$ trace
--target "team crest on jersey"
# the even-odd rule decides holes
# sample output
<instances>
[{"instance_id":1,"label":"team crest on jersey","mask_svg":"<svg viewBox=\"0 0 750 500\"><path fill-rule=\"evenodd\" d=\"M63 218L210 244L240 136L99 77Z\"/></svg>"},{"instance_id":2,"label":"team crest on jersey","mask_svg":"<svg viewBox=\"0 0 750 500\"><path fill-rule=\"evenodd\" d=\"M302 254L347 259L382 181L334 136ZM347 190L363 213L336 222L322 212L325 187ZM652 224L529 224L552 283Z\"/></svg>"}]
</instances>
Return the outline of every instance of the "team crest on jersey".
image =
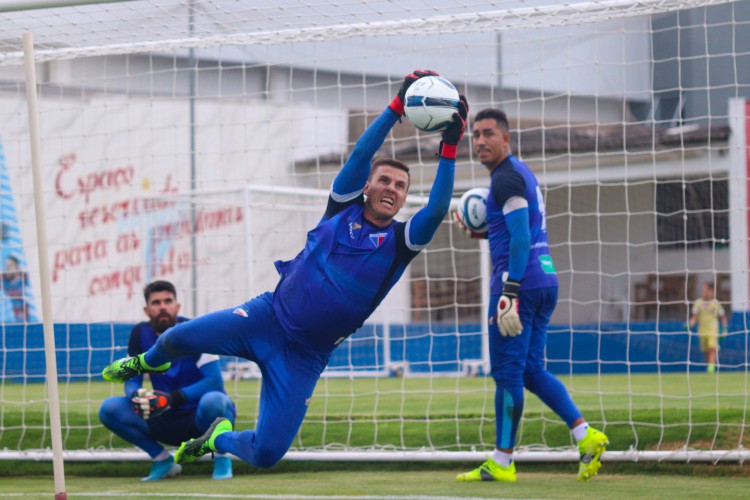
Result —
<instances>
[{"instance_id":1,"label":"team crest on jersey","mask_svg":"<svg viewBox=\"0 0 750 500\"><path fill-rule=\"evenodd\" d=\"M244 309L240 308L236 308L233 312L233 314L236 314L247 318L248 316L248 314Z\"/></svg>"},{"instance_id":2,"label":"team crest on jersey","mask_svg":"<svg viewBox=\"0 0 750 500\"><path fill-rule=\"evenodd\" d=\"M387 235L387 233L374 233L369 236L372 242L376 248L380 246L385 239Z\"/></svg>"}]
</instances>

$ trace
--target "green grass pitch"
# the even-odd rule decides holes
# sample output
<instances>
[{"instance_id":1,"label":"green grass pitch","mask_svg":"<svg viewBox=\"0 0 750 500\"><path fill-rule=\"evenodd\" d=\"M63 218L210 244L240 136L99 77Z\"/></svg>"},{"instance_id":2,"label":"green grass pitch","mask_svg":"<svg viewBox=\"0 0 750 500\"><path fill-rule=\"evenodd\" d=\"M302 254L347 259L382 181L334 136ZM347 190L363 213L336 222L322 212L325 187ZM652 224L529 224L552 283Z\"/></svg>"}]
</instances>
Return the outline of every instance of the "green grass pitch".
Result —
<instances>
[{"instance_id":1,"label":"green grass pitch","mask_svg":"<svg viewBox=\"0 0 750 500\"><path fill-rule=\"evenodd\" d=\"M235 479L219 482L210 480L210 462L187 465L180 477L150 484L137 481L149 468L144 455L144 462L65 463L67 498L303 498L435 499L458 498L743 498L750 487L748 467L738 464L711 465L693 464L605 464L599 476L589 483L576 482L577 464L518 463L518 483L455 483L455 474L478 465L473 463L312 463L284 461L266 472L235 461ZM494 384L488 377L449 378L322 379L311 402L310 409L293 449L339 449L344 445L363 449L374 448L460 450L491 450L494 439ZM590 422L606 431L611 440L610 450L736 449L750 444L745 436L748 377L745 373L696 374L574 376L561 378ZM11 450L50 448L45 387L41 384L24 385L7 383L0 384L0 447ZM69 450L105 447L131 447L101 427L97 415L100 400L121 392L121 386L97 381L60 384L64 448ZM54 488L51 463L0 461L1 493L26 498L50 498ZM525 415L520 434L520 445L571 446L568 429L531 394L527 394ZM258 381L227 382L227 390L238 403L238 429L252 428L257 410Z\"/></svg>"},{"instance_id":2,"label":"green grass pitch","mask_svg":"<svg viewBox=\"0 0 750 500\"><path fill-rule=\"evenodd\" d=\"M436 378L388 378L320 379L307 416L293 449L339 448L345 446L369 449L380 447L411 450L430 448L449 451L458 451L491 449L494 441L494 382L483 377ZM611 442L609 450L668 450L684 448L707 449L733 449L750 444L744 432L748 394L748 374L736 372L713 374L699 372L687 374L646 374L561 377L585 416L592 424L606 430ZM98 404L107 396L121 394L121 386L98 381L60 384L64 447L69 450L102 447L131 447L126 443L115 438L98 422ZM6 383L0 385L2 428L2 447L12 450L51 447L49 432L45 432L43 422L48 421L45 388L42 384L26 385ZM519 445L571 446L571 436L563 423L532 394L527 394ZM258 380L227 382L227 390L238 403L237 429L252 428L257 410Z\"/></svg>"}]
</instances>

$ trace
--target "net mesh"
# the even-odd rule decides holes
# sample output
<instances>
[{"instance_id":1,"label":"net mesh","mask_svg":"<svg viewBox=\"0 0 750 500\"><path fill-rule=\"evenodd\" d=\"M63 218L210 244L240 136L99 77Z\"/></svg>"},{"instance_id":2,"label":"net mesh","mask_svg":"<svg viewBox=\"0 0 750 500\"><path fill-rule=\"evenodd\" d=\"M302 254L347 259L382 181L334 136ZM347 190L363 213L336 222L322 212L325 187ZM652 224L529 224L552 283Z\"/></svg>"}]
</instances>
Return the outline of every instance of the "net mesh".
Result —
<instances>
[{"instance_id":1,"label":"net mesh","mask_svg":"<svg viewBox=\"0 0 750 500\"><path fill-rule=\"evenodd\" d=\"M416 68L435 68L469 97L473 111L498 106L510 115L513 151L533 168L542 185L551 249L561 283L559 302L548 334L547 365L567 386L589 421L609 434L614 451L679 453L687 461L708 452L714 460L746 448L747 354L746 343L747 277L745 104L750 78L750 10L745 2L699 1L588 2L512 1L266 1L128 1L6 12L0 20L0 164L2 199L3 328L0 332L0 440L10 453L48 448L38 265L20 34L32 31L36 45L44 183L52 271L52 292L65 450L117 450L127 446L99 424L97 410L104 397L121 393L121 387L100 382L101 367L126 353L129 331L143 307L142 286L156 277L174 281L186 317L234 306L276 286L275 259L292 259L325 209L327 190L360 134L397 92L404 75ZM485 322L489 269L487 247L465 238L447 221L365 326L335 352L292 450L460 452L494 447L494 384L490 376ZM435 174L438 135L419 133L406 120L395 127L379 154L397 157L411 165L412 187L404 218L424 204ZM698 336L685 328L702 283L711 281L730 318L729 334L719 346L720 373L708 375ZM522 451L571 450L572 438L561 420L530 395L518 442ZM239 406L238 428L253 427L260 392L257 368L241 359L223 359L227 390ZM455 197L470 188L489 184L486 170L472 154L468 137L459 146Z\"/></svg>"}]
</instances>

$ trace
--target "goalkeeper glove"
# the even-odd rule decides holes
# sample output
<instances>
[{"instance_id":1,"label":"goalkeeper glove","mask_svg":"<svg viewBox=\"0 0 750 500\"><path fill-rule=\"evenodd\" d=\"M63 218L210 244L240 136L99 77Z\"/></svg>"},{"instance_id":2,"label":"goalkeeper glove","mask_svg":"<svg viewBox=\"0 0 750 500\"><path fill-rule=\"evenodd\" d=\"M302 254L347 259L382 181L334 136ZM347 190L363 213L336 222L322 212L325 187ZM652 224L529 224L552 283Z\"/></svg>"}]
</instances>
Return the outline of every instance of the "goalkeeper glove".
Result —
<instances>
[{"instance_id":1,"label":"goalkeeper glove","mask_svg":"<svg viewBox=\"0 0 750 500\"><path fill-rule=\"evenodd\" d=\"M439 150L439 155L449 159L455 159L457 154L457 145L464 135L469 108L469 104L465 96L461 95L459 97L458 111L453 114L453 122L442 131L442 139Z\"/></svg>"},{"instance_id":2,"label":"goalkeeper glove","mask_svg":"<svg viewBox=\"0 0 750 500\"><path fill-rule=\"evenodd\" d=\"M451 214L454 222L458 227L462 233L463 233L468 237L474 239L487 239L487 233L481 234L475 232L466 226L465 222L462 220L460 215L456 209Z\"/></svg>"},{"instance_id":3,"label":"goalkeeper glove","mask_svg":"<svg viewBox=\"0 0 750 500\"><path fill-rule=\"evenodd\" d=\"M522 332L523 328L518 312L518 293L520 289L520 283L512 280L506 280L497 308L497 318L498 326L502 335L514 337Z\"/></svg>"},{"instance_id":4,"label":"goalkeeper glove","mask_svg":"<svg viewBox=\"0 0 750 500\"><path fill-rule=\"evenodd\" d=\"M427 76L439 76L439 74L430 70L416 70L412 73L406 75L402 84L396 96L388 106L400 117L404 115L405 93L412 84L420 78Z\"/></svg>"},{"instance_id":5,"label":"goalkeeper glove","mask_svg":"<svg viewBox=\"0 0 750 500\"><path fill-rule=\"evenodd\" d=\"M144 419L155 418L167 411L172 407L172 396L168 393L156 390L150 391L143 388L139 388L131 400L135 412Z\"/></svg>"}]
</instances>

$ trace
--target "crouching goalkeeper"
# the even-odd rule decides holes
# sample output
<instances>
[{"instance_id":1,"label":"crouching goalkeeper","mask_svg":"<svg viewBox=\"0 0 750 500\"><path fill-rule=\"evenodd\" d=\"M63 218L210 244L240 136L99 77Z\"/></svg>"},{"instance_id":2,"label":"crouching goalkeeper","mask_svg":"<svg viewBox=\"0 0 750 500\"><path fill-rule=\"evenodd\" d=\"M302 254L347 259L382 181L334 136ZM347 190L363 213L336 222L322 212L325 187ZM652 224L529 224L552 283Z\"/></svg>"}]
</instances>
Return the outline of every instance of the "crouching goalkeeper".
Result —
<instances>
[{"instance_id":1,"label":"crouching goalkeeper","mask_svg":"<svg viewBox=\"0 0 750 500\"><path fill-rule=\"evenodd\" d=\"M116 435L146 451L152 459L151 472L141 481L152 481L174 476L181 472L181 467L161 443L178 446L183 442L202 435L216 418L228 418L233 424L236 414L235 405L225 392L218 355L199 354L184 357L173 363L167 372L150 374L152 390L142 387L143 374L124 382L125 396L107 398L103 403L99 412L101 422ZM178 316L180 305L176 299L176 290L172 283L165 281L154 281L144 288L145 305L144 310L149 319L134 326L130 335L128 351L131 356L151 348L161 334L174 325L188 319ZM230 456L217 454L214 459L213 479L227 479L233 476Z\"/></svg>"}]
</instances>

